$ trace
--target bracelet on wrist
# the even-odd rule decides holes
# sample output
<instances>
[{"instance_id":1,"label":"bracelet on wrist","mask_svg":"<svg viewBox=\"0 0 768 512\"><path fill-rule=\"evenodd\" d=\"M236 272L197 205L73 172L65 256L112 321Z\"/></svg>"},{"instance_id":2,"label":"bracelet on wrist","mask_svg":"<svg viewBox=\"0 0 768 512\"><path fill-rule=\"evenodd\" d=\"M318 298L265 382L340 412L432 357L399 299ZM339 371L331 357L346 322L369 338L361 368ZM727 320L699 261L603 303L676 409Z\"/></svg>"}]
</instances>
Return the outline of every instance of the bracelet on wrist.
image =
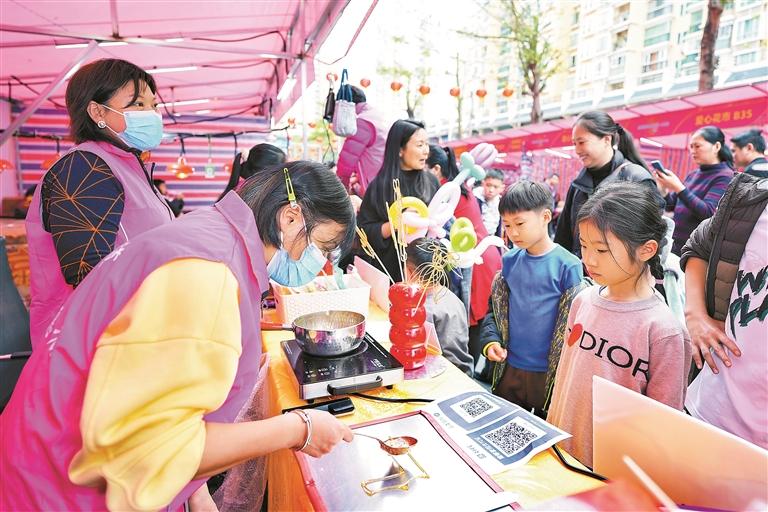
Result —
<instances>
[{"instance_id":1,"label":"bracelet on wrist","mask_svg":"<svg viewBox=\"0 0 768 512\"><path fill-rule=\"evenodd\" d=\"M290 411L290 413L294 413L299 416L306 425L307 429L306 437L301 447L294 450L298 451L302 451L306 449L310 444L312 436L312 422L311 418L305 411L298 409Z\"/></svg>"}]
</instances>

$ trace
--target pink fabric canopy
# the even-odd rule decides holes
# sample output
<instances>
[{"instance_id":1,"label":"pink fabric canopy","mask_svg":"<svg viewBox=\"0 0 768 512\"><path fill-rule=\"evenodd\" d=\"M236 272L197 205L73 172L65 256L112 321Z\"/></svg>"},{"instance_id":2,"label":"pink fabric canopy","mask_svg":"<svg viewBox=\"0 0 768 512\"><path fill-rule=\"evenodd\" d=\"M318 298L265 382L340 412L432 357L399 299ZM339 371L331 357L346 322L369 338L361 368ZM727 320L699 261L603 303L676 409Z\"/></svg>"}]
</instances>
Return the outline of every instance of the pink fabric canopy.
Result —
<instances>
[{"instance_id":1,"label":"pink fabric canopy","mask_svg":"<svg viewBox=\"0 0 768 512\"><path fill-rule=\"evenodd\" d=\"M85 61L111 57L126 59L145 69L159 71L155 76L164 102L193 102L173 106L177 112L186 113L211 109L214 116L243 111L264 115L269 114L269 99L273 99L273 115L279 118L300 95L301 72L305 71L308 84L314 79L312 58L347 4L349 0L263 0L247 2L203 2L111 0L107 1L39 1L0 1L0 81L6 89L8 83L12 84L12 96L30 102L61 73L69 69L85 49L81 47L91 40L100 41L99 46L89 53ZM292 93L276 102L277 95L289 75L297 78ZM49 98L63 105L64 86L60 86ZM308 56L303 71L299 61L303 54ZM189 68L183 71L161 72L169 68Z\"/></svg>"}]
</instances>

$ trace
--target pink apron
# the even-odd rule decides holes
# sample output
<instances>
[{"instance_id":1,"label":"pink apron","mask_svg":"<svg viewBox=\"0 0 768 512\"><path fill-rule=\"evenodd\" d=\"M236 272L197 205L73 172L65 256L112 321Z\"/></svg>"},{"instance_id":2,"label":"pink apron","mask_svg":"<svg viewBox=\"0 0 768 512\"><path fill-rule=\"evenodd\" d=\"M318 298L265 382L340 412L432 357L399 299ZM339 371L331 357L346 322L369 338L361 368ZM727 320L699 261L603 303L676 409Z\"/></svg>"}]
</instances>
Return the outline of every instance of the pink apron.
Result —
<instances>
[{"instance_id":1,"label":"pink apron","mask_svg":"<svg viewBox=\"0 0 768 512\"><path fill-rule=\"evenodd\" d=\"M37 186L26 220L26 228L30 265L30 336L33 349L38 347L49 324L67 298L71 295L74 288L65 281L51 233L45 230L42 219L41 196L41 186ZM115 247L150 229L170 222L174 217L163 198L158 196L135 155L106 142L85 142L74 147L71 151L83 151L94 153L104 161L123 187L125 200Z\"/></svg>"},{"instance_id":2,"label":"pink apron","mask_svg":"<svg viewBox=\"0 0 768 512\"><path fill-rule=\"evenodd\" d=\"M233 386L221 408L205 416L207 422L234 422L249 398L257 380L262 349L259 312L262 295L268 288L268 279L261 241L252 211L235 192L231 192L213 207L199 210L120 246L101 262L77 288L55 318L45 341L48 349L35 350L23 371L14 393L0 420L0 510L105 510L106 505L104 492L96 488L77 486L69 481L67 471L71 461L82 445L79 423L90 366L100 335L151 272L171 260L192 257L225 263L235 276L239 286L239 306L242 329L242 352ZM168 506L175 511L204 481L191 481Z\"/></svg>"}]
</instances>

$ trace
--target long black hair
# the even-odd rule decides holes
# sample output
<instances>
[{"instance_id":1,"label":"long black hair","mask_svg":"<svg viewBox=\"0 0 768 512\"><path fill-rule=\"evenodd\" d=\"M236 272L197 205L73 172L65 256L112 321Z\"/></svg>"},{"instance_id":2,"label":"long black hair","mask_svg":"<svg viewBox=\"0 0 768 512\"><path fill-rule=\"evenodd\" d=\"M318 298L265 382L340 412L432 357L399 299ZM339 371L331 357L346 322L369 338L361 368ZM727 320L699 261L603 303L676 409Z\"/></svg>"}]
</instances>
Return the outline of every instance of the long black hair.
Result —
<instances>
[{"instance_id":1,"label":"long black hair","mask_svg":"<svg viewBox=\"0 0 768 512\"><path fill-rule=\"evenodd\" d=\"M429 154L426 162L427 168L432 168L436 165L440 165L440 172L443 178L449 181L453 180L459 173L454 150L450 147L444 147L434 144L429 144ZM461 195L467 198L469 193L464 184L461 184Z\"/></svg>"},{"instance_id":2,"label":"long black hair","mask_svg":"<svg viewBox=\"0 0 768 512\"><path fill-rule=\"evenodd\" d=\"M627 160L648 169L648 167L639 153L634 143L634 140L630 132L624 129L620 124L616 123L612 117L605 112L596 110L585 112L578 116L575 125L579 125L594 135L601 138L607 136L611 136L611 144L617 148Z\"/></svg>"},{"instance_id":3,"label":"long black hair","mask_svg":"<svg viewBox=\"0 0 768 512\"><path fill-rule=\"evenodd\" d=\"M718 142L719 142L721 146L717 155L719 161L726 164L733 169L734 165L732 153L725 143L725 136L721 129L713 125L710 125L699 128L693 135L693 137L700 136L713 145Z\"/></svg>"},{"instance_id":4,"label":"long black hair","mask_svg":"<svg viewBox=\"0 0 768 512\"><path fill-rule=\"evenodd\" d=\"M656 254L645 263L656 279L663 279L664 273L660 257L664 243L667 227L655 198L648 187L632 182L620 182L600 187L585 203L579 212L577 219L577 224L587 221L593 222L605 239L605 233L610 232L621 241L633 262L636 249L648 241L653 240L659 244Z\"/></svg>"},{"instance_id":5,"label":"long black hair","mask_svg":"<svg viewBox=\"0 0 768 512\"><path fill-rule=\"evenodd\" d=\"M375 197L370 198L378 202L377 206L381 211L385 210L385 203L393 203L392 179L402 178L400 151L404 149L413 134L420 129L424 129L424 124L414 120L397 120L390 129L387 136L382 166L374 181L378 183ZM429 172L418 171L414 173L414 179L402 184L404 196L415 196L426 201L432 198L427 196L434 193L434 184L437 180Z\"/></svg>"},{"instance_id":6,"label":"long black hair","mask_svg":"<svg viewBox=\"0 0 768 512\"><path fill-rule=\"evenodd\" d=\"M240 178L247 179L264 168L281 164L286 161L286 154L279 148L271 144L265 143L261 143L252 147L249 151L246 162L241 163L241 155L238 153L234 160L232 165L230 178L224 190L216 201L218 201L238 185Z\"/></svg>"},{"instance_id":7,"label":"long black hair","mask_svg":"<svg viewBox=\"0 0 768 512\"><path fill-rule=\"evenodd\" d=\"M307 235L320 223L334 221L344 227L342 234L336 242L342 253L346 253L351 246L355 233L355 213L344 186L334 172L330 171L325 164L307 161L294 161L289 163L267 168L262 172L248 179L236 192L253 211L262 241L278 248L281 244L277 213L282 207L289 204L283 169L287 167L294 190L297 202L300 207L306 227Z\"/></svg>"}]
</instances>

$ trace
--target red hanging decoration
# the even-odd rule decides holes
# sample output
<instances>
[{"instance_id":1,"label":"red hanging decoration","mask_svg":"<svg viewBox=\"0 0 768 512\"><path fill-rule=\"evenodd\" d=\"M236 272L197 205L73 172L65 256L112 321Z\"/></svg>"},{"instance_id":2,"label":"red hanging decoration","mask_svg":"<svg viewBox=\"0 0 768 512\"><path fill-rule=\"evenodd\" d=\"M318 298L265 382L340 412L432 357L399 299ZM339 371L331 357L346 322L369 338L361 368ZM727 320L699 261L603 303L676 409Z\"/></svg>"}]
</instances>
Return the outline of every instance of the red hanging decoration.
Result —
<instances>
[{"instance_id":1,"label":"red hanging decoration","mask_svg":"<svg viewBox=\"0 0 768 512\"><path fill-rule=\"evenodd\" d=\"M487 90L482 88L477 90L475 94L481 99L483 99L487 94Z\"/></svg>"},{"instance_id":2,"label":"red hanging decoration","mask_svg":"<svg viewBox=\"0 0 768 512\"><path fill-rule=\"evenodd\" d=\"M326 79L329 81L334 81L332 82L338 81L338 75L335 73L330 72L326 74Z\"/></svg>"},{"instance_id":3,"label":"red hanging decoration","mask_svg":"<svg viewBox=\"0 0 768 512\"><path fill-rule=\"evenodd\" d=\"M402 87L403 85L402 83L397 81L393 81L390 85L390 88L395 92L399 91Z\"/></svg>"},{"instance_id":4,"label":"red hanging decoration","mask_svg":"<svg viewBox=\"0 0 768 512\"><path fill-rule=\"evenodd\" d=\"M450 89L449 94L454 97L458 98L460 96L461 92L460 88L456 87Z\"/></svg>"},{"instance_id":5,"label":"red hanging decoration","mask_svg":"<svg viewBox=\"0 0 768 512\"><path fill-rule=\"evenodd\" d=\"M316 122L313 121L308 123L309 128L313 129L317 126Z\"/></svg>"},{"instance_id":6,"label":"red hanging decoration","mask_svg":"<svg viewBox=\"0 0 768 512\"><path fill-rule=\"evenodd\" d=\"M430 93L431 89L430 87L424 84L423 84L419 87L418 91L419 91L421 95L426 95Z\"/></svg>"},{"instance_id":7,"label":"red hanging decoration","mask_svg":"<svg viewBox=\"0 0 768 512\"><path fill-rule=\"evenodd\" d=\"M505 87L502 92L502 95L507 98L511 97L514 93L514 90L508 87Z\"/></svg>"},{"instance_id":8,"label":"red hanging decoration","mask_svg":"<svg viewBox=\"0 0 768 512\"><path fill-rule=\"evenodd\" d=\"M292 128L295 127L295 118L292 117L287 119L288 126Z\"/></svg>"},{"instance_id":9,"label":"red hanging decoration","mask_svg":"<svg viewBox=\"0 0 768 512\"><path fill-rule=\"evenodd\" d=\"M360 85L364 88L366 88L370 86L371 82L371 80L366 78L364 78L360 80Z\"/></svg>"}]
</instances>

